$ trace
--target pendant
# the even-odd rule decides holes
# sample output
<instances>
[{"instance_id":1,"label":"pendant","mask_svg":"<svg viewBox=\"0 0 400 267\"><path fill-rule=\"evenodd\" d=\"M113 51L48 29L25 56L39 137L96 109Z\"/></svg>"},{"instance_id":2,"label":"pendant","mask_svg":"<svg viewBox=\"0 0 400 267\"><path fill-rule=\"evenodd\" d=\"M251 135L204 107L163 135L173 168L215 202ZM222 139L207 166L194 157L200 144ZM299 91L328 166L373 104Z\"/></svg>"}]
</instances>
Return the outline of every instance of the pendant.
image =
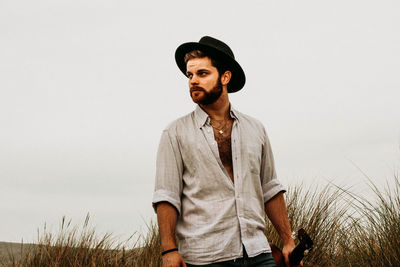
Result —
<instances>
[{"instance_id":1,"label":"pendant","mask_svg":"<svg viewBox=\"0 0 400 267\"><path fill-rule=\"evenodd\" d=\"M222 136L223 132L222 129L221 131L220 129L219 132Z\"/></svg>"}]
</instances>

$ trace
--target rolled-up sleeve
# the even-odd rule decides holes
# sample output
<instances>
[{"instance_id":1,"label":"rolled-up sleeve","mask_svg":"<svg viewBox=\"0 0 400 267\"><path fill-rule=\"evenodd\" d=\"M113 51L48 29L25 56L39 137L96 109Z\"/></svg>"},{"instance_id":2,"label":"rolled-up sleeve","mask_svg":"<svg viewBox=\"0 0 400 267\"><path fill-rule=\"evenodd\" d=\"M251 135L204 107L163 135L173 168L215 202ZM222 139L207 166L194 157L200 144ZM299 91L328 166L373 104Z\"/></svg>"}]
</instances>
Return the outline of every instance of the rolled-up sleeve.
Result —
<instances>
[{"instance_id":1,"label":"rolled-up sleeve","mask_svg":"<svg viewBox=\"0 0 400 267\"><path fill-rule=\"evenodd\" d=\"M176 135L172 134L167 128L162 134L157 154L155 187L152 204L156 212L156 204L160 202L167 202L175 207L179 214L181 214L181 204L182 182L183 166L182 159L177 140Z\"/></svg>"},{"instance_id":2,"label":"rolled-up sleeve","mask_svg":"<svg viewBox=\"0 0 400 267\"><path fill-rule=\"evenodd\" d=\"M280 182L277 178L274 161L273 155L270 143L266 132L263 127L264 135L264 141L262 154L261 165L261 179L264 201L264 203L268 202L273 197L280 192L286 192L285 188Z\"/></svg>"}]
</instances>

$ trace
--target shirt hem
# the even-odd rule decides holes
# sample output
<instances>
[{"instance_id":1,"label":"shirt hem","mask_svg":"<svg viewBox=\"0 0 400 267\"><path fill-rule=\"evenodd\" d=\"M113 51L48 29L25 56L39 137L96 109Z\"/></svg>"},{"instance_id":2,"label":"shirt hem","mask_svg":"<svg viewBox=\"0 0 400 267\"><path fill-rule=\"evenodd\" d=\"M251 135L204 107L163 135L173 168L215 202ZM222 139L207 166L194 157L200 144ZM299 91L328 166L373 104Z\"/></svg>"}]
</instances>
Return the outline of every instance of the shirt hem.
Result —
<instances>
[{"instance_id":1,"label":"shirt hem","mask_svg":"<svg viewBox=\"0 0 400 267\"><path fill-rule=\"evenodd\" d=\"M208 261L196 261L186 260L185 258L185 262L194 265L204 265L208 264L219 263L232 260L239 259L243 257L243 254L239 254L239 255L232 256L221 258L216 259ZM260 251L250 255L247 256L249 257L255 257L261 254L266 253L271 253L271 250L264 250Z\"/></svg>"}]
</instances>

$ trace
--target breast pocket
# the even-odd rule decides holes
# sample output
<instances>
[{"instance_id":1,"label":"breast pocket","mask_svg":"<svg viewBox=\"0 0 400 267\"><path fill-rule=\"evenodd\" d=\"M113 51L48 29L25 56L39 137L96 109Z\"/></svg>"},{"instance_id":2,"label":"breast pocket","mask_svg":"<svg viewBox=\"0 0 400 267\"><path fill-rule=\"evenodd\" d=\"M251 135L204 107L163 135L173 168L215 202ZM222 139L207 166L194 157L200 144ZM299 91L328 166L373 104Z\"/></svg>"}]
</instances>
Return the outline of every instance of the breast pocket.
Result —
<instances>
[{"instance_id":1,"label":"breast pocket","mask_svg":"<svg viewBox=\"0 0 400 267\"><path fill-rule=\"evenodd\" d=\"M247 145L246 153L246 157L248 164L248 168L251 172L256 174L260 174L261 165L262 153L262 145L260 144L255 143L251 143Z\"/></svg>"}]
</instances>

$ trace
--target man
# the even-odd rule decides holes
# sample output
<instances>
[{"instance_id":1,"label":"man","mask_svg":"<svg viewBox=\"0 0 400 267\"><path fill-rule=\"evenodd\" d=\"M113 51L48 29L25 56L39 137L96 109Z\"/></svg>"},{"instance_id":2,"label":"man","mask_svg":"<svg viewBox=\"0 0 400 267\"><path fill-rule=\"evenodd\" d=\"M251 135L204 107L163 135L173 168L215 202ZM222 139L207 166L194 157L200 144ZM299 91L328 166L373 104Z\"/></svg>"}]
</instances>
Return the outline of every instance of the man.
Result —
<instances>
[{"instance_id":1,"label":"man","mask_svg":"<svg viewBox=\"0 0 400 267\"><path fill-rule=\"evenodd\" d=\"M263 232L265 227L265 213L271 221L284 242L283 254L288 265L288 256L294 247L283 194L285 190L276 177L273 158L269 142L264 128L260 122L233 109L230 104L228 94L241 90L245 83L245 74L226 43L205 35L199 42L185 43L178 47L175 54L176 63L180 69L188 78L191 99L197 104L195 111L173 122L163 131L158 151L155 190L153 198L153 206L156 210L161 239L163 266L275 266L267 240ZM179 250L176 243L175 233L179 241Z\"/></svg>"}]
</instances>

